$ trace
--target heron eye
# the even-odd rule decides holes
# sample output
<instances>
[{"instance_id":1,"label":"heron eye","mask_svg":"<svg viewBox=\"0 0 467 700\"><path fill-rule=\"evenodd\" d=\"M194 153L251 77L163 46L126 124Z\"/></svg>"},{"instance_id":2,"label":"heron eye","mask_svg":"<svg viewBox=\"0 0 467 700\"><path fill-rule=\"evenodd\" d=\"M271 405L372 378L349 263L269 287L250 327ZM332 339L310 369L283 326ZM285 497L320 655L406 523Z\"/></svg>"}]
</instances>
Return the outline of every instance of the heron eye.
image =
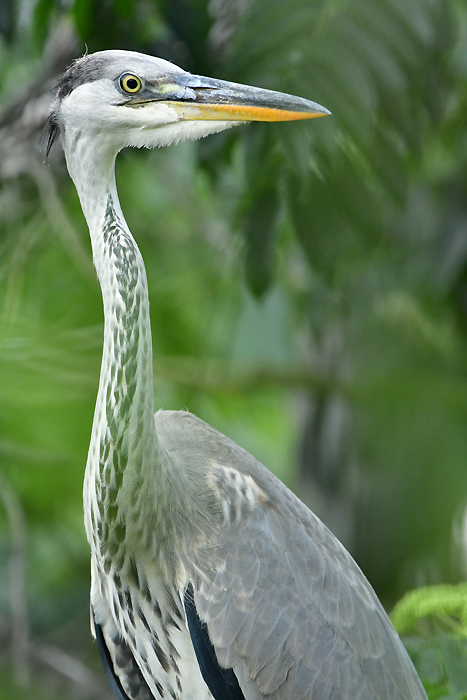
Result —
<instances>
[{"instance_id":1,"label":"heron eye","mask_svg":"<svg viewBox=\"0 0 467 700\"><path fill-rule=\"evenodd\" d=\"M138 76L128 73L120 76L120 85L123 90L128 93L134 94L140 91L142 87L142 82Z\"/></svg>"}]
</instances>

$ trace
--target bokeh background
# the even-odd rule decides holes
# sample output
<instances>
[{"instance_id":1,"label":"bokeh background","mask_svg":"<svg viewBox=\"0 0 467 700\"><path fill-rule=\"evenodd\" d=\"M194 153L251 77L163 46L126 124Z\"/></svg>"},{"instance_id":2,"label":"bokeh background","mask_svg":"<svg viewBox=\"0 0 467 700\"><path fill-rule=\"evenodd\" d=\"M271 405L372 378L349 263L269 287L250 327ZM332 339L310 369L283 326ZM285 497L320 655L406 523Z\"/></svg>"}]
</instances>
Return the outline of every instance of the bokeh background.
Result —
<instances>
[{"instance_id":1,"label":"bokeh background","mask_svg":"<svg viewBox=\"0 0 467 700\"><path fill-rule=\"evenodd\" d=\"M189 409L248 449L302 497L349 548L389 611L410 590L394 617L432 699L467 699L467 592L462 583L467 571L467 53L467 5L458 0L0 0L0 700L110 699L89 630L89 553L82 522L82 482L98 381L103 325L100 291L93 269L86 226L58 145L45 163L39 144L57 78L75 56L109 47L136 50L164 57L193 72L293 93L317 101L331 110L333 117L302 123L250 125L199 142L151 152L124 152L118 158L117 177L122 206L147 265L154 344L155 408Z\"/></svg>"}]
</instances>

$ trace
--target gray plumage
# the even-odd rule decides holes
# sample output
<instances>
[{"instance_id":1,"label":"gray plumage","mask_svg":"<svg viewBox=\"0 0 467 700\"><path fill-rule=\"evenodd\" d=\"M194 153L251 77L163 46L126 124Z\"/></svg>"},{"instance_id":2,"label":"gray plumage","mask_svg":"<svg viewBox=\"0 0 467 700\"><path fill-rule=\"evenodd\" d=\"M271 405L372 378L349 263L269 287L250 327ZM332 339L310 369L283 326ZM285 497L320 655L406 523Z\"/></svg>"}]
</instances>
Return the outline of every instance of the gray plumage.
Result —
<instances>
[{"instance_id":1,"label":"gray plumage","mask_svg":"<svg viewBox=\"0 0 467 700\"><path fill-rule=\"evenodd\" d=\"M427 697L408 656L371 587L349 554L313 513L273 475L240 447L189 413L160 411L153 416L152 357L147 284L143 261L120 208L114 178L114 163L117 152L127 145L152 147L207 135L244 121L306 118L328 114L324 108L303 99L191 75L162 60L130 52L110 51L83 57L70 68L60 82L49 121L48 149L60 132L70 175L74 180L89 227L96 269L102 288L105 323L102 367L84 486L85 523L92 554L91 616L108 674L120 698L192 700L232 697L250 700L421 700Z\"/></svg>"}]
</instances>

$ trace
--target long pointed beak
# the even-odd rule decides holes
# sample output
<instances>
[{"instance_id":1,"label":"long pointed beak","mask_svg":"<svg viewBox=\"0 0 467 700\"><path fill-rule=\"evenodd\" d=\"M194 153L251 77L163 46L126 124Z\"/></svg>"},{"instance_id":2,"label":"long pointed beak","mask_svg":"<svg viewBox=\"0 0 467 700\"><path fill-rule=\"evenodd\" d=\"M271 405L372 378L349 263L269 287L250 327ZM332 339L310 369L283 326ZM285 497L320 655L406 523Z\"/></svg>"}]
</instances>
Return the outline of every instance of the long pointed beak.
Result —
<instances>
[{"instance_id":1,"label":"long pointed beak","mask_svg":"<svg viewBox=\"0 0 467 700\"><path fill-rule=\"evenodd\" d=\"M330 115L330 111L315 102L283 93L185 73L170 75L168 80L151 87L147 85L143 93L130 100L133 105L146 103L156 100L167 103L185 120L246 121L286 121L307 119ZM152 95L147 94L151 89Z\"/></svg>"}]
</instances>

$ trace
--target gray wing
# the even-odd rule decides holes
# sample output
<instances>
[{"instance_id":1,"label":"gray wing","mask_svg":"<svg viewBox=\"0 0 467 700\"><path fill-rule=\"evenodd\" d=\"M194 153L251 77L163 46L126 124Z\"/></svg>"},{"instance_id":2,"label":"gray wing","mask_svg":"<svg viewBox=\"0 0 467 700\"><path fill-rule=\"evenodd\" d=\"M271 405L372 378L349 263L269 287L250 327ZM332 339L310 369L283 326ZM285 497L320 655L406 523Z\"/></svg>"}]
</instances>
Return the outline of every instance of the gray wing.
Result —
<instances>
[{"instance_id":1,"label":"gray wing","mask_svg":"<svg viewBox=\"0 0 467 700\"><path fill-rule=\"evenodd\" d=\"M199 574L195 582L195 601L199 616L205 622L220 664L234 670L247 699L267 697L283 700L325 700L347 698L354 700L406 700L426 697L407 654L379 603L355 564L341 549L329 532L315 524L312 538L301 524L297 528L291 513L260 506L242 526L228 533L220 546L200 553Z\"/></svg>"},{"instance_id":2,"label":"gray wing","mask_svg":"<svg viewBox=\"0 0 467 700\"><path fill-rule=\"evenodd\" d=\"M193 581L195 605L201 621L205 623L220 666L233 669L247 700L426 700L426 695L409 657L370 585L350 555L318 518L278 480L247 453L223 436L188 414L178 420L189 429L192 458L197 460L195 444L209 445L207 480L217 488L218 507L225 513L225 523L210 544L187 556L185 566ZM242 510L240 498L250 505ZM179 446L184 439L178 434Z\"/></svg>"}]
</instances>

